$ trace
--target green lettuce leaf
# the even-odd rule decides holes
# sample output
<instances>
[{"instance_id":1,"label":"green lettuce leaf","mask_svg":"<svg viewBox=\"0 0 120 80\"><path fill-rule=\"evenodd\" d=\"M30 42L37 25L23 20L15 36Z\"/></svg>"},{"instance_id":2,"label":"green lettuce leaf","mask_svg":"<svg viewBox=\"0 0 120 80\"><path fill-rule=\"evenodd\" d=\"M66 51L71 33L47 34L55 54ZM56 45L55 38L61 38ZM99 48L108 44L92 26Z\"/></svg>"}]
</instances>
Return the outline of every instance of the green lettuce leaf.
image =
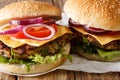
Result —
<instances>
[{"instance_id":1,"label":"green lettuce leaf","mask_svg":"<svg viewBox=\"0 0 120 80\"><path fill-rule=\"evenodd\" d=\"M0 56L0 63L4 63L15 64L22 64L26 65L26 69L29 73L30 67L30 65L35 64L35 62L31 61L22 60L14 58L11 58L9 59L2 56Z\"/></svg>"},{"instance_id":2,"label":"green lettuce leaf","mask_svg":"<svg viewBox=\"0 0 120 80\"><path fill-rule=\"evenodd\" d=\"M16 53L14 52L12 48L11 47L11 52L12 58L5 58L4 56L0 56L0 63L4 63L15 64L22 64L26 65L26 69L29 73L30 69L30 66L37 63L42 64L50 63L54 63L59 59L62 57L64 57L68 58L71 63L72 61L72 57L68 54L62 54L61 49L60 52L57 52L59 53L51 56L44 56L44 57L37 53L33 56L29 56L29 60L24 60L18 59L14 57Z\"/></svg>"},{"instance_id":3,"label":"green lettuce leaf","mask_svg":"<svg viewBox=\"0 0 120 80\"><path fill-rule=\"evenodd\" d=\"M99 53L100 57L110 60L111 60L115 57L120 56L120 51L106 51L99 49L97 49L98 53Z\"/></svg>"},{"instance_id":4,"label":"green lettuce leaf","mask_svg":"<svg viewBox=\"0 0 120 80\"><path fill-rule=\"evenodd\" d=\"M22 64L26 65L26 69L29 73L30 69L30 65L32 65L38 63L42 64L51 63L55 63L56 61L57 60L61 58L61 57L65 57L69 59L71 63L72 61L72 57L68 54L69 55L63 54L57 54L52 56L48 56L42 57L41 55L37 54L34 55L36 56L31 56L30 57L29 56L30 60L22 60L14 58L11 58L9 59L2 56L0 56L0 63L4 63L15 64Z\"/></svg>"},{"instance_id":5,"label":"green lettuce leaf","mask_svg":"<svg viewBox=\"0 0 120 80\"><path fill-rule=\"evenodd\" d=\"M39 54L35 54L34 56L31 56L28 58L37 63L43 64L48 63L52 63L56 62L56 60L60 59L62 56L62 54L58 54L51 56L46 56L44 57Z\"/></svg>"},{"instance_id":6,"label":"green lettuce leaf","mask_svg":"<svg viewBox=\"0 0 120 80\"><path fill-rule=\"evenodd\" d=\"M117 51L106 51L102 49L100 49L97 47L89 43L89 42L85 36L82 36L83 40L83 43L81 44L77 43L79 44L81 49L83 49L86 53L91 54L93 54L98 53L98 57L99 56L104 59L111 60L115 57L120 56L120 51L119 50ZM77 41L76 40L76 42L77 42Z\"/></svg>"},{"instance_id":7,"label":"green lettuce leaf","mask_svg":"<svg viewBox=\"0 0 120 80\"><path fill-rule=\"evenodd\" d=\"M63 56L67 58L72 64L73 60L72 62L72 56L68 54L63 54Z\"/></svg>"},{"instance_id":8,"label":"green lettuce leaf","mask_svg":"<svg viewBox=\"0 0 120 80\"><path fill-rule=\"evenodd\" d=\"M29 59L30 59L34 62L42 64L50 63L54 63L59 59L62 57L64 57L68 58L71 63L72 61L72 57L70 55L62 54L58 54L51 56L46 56L44 57L39 54L35 54L34 56L30 56Z\"/></svg>"},{"instance_id":9,"label":"green lettuce leaf","mask_svg":"<svg viewBox=\"0 0 120 80\"><path fill-rule=\"evenodd\" d=\"M2 56L0 56L0 63L7 63L9 61L7 59Z\"/></svg>"}]
</instances>

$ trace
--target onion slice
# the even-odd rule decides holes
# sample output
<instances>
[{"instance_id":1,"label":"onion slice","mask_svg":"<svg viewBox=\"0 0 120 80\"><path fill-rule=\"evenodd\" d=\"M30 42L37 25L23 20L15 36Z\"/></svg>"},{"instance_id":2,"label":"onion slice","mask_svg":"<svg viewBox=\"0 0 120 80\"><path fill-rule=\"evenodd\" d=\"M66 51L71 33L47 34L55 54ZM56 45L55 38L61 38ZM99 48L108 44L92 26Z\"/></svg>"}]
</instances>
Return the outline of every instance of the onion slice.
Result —
<instances>
[{"instance_id":1,"label":"onion slice","mask_svg":"<svg viewBox=\"0 0 120 80\"><path fill-rule=\"evenodd\" d=\"M23 32L27 37L37 40L46 40L52 38L55 34L55 29L53 27L43 24L32 24L34 25L29 25L23 28ZM48 28L51 32L51 34L49 36L41 38L36 37L31 35L26 32L27 29L31 27L34 27L32 26L38 27L36 26L41 27L43 27Z\"/></svg>"},{"instance_id":2,"label":"onion slice","mask_svg":"<svg viewBox=\"0 0 120 80\"><path fill-rule=\"evenodd\" d=\"M42 17L37 17L39 18L28 19L16 20L14 20L10 21L10 24L19 25L26 25L35 24L42 23L43 20Z\"/></svg>"},{"instance_id":3,"label":"onion slice","mask_svg":"<svg viewBox=\"0 0 120 80\"><path fill-rule=\"evenodd\" d=\"M78 22L73 21L70 17L69 19L69 25L72 27L77 27L84 26L82 25Z\"/></svg>"},{"instance_id":4,"label":"onion slice","mask_svg":"<svg viewBox=\"0 0 120 80\"><path fill-rule=\"evenodd\" d=\"M41 23L44 24L48 24L46 25L55 24L55 20L51 19L51 20Z\"/></svg>"},{"instance_id":5,"label":"onion slice","mask_svg":"<svg viewBox=\"0 0 120 80\"><path fill-rule=\"evenodd\" d=\"M0 31L0 35L9 34L17 33L18 31L22 30L24 26L18 25L17 27L12 29ZM1 30L7 26L2 26L4 27L0 28Z\"/></svg>"},{"instance_id":6,"label":"onion slice","mask_svg":"<svg viewBox=\"0 0 120 80\"><path fill-rule=\"evenodd\" d=\"M100 34L98 35L103 34L111 31L108 30L104 30L104 29L97 28L86 26L84 26L84 29L88 32L92 34L98 34L96 35Z\"/></svg>"}]
</instances>

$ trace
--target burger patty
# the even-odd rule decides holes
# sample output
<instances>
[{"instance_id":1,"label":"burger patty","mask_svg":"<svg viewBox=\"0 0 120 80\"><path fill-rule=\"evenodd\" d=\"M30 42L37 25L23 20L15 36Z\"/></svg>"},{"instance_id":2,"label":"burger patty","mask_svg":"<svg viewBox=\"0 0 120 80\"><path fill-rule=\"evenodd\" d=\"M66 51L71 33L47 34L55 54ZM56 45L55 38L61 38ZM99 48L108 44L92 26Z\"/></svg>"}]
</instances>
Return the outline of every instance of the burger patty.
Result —
<instances>
[{"instance_id":1,"label":"burger patty","mask_svg":"<svg viewBox=\"0 0 120 80\"><path fill-rule=\"evenodd\" d=\"M86 37L89 42L93 45L98 47L102 49L109 50L120 50L120 40L116 40L104 45L102 45L93 37L89 35L86 36Z\"/></svg>"},{"instance_id":2,"label":"burger patty","mask_svg":"<svg viewBox=\"0 0 120 80\"><path fill-rule=\"evenodd\" d=\"M65 44L66 44L71 40L72 36L71 34L66 34L64 35L63 36L58 38L54 40L39 47L33 46L26 44L21 46L17 48L11 48L7 46L2 42L0 40L0 55L5 56L3 57L9 58L13 57L14 54L14 58L21 59L28 59L28 58L30 55L41 54L42 56L53 55L60 51L63 46L64 48Z\"/></svg>"},{"instance_id":3,"label":"burger patty","mask_svg":"<svg viewBox=\"0 0 120 80\"><path fill-rule=\"evenodd\" d=\"M108 43L109 44L102 45L93 37L90 35L84 35L81 33L77 31L72 28L71 29L75 34L76 37L82 42L83 35L85 37L89 43L96 47L106 50L120 50L120 40L116 40Z\"/></svg>"}]
</instances>

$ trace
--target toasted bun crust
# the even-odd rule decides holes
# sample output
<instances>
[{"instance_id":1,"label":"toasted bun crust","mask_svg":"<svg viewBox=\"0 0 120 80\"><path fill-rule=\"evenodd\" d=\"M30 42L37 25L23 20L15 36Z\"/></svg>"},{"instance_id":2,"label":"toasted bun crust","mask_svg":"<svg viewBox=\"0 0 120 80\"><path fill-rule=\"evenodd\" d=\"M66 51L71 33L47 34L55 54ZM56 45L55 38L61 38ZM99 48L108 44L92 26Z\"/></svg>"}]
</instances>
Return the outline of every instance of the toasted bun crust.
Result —
<instances>
[{"instance_id":1,"label":"toasted bun crust","mask_svg":"<svg viewBox=\"0 0 120 80\"><path fill-rule=\"evenodd\" d=\"M103 28L101 29L116 31L116 30L120 30L120 0L67 0L64 6L64 11L67 15L67 16L71 18L75 21L80 23L81 24L90 26L98 28Z\"/></svg>"},{"instance_id":2,"label":"toasted bun crust","mask_svg":"<svg viewBox=\"0 0 120 80\"><path fill-rule=\"evenodd\" d=\"M35 74L39 74L39 75L44 73L47 72L48 72L53 69L63 64L66 59L67 58L60 58L60 59L55 62L56 63L48 64L39 64L31 65L30 70L31 71L27 72L26 67L24 65L18 64L0 64L0 71L5 72L3 73L8 73L14 75L21 75L22 76L27 75L31 75L31 76ZM65 45L62 50L63 50L63 54L69 54L70 48L70 43L69 43Z\"/></svg>"},{"instance_id":3,"label":"toasted bun crust","mask_svg":"<svg viewBox=\"0 0 120 80\"><path fill-rule=\"evenodd\" d=\"M107 62L118 61L120 61L120 56L115 57L111 60L104 59L99 56L100 55L95 54L91 54L83 52L83 50L79 49L81 50L77 51L78 54L90 60L94 60Z\"/></svg>"},{"instance_id":4,"label":"toasted bun crust","mask_svg":"<svg viewBox=\"0 0 120 80\"><path fill-rule=\"evenodd\" d=\"M0 10L0 25L4 24L10 20L14 19L29 18L41 16L48 17L53 17L57 19L60 19L61 17L61 13L60 9L59 9L56 7L48 3L37 1L19 1L21 2L12 3L6 6L1 9Z\"/></svg>"}]
</instances>

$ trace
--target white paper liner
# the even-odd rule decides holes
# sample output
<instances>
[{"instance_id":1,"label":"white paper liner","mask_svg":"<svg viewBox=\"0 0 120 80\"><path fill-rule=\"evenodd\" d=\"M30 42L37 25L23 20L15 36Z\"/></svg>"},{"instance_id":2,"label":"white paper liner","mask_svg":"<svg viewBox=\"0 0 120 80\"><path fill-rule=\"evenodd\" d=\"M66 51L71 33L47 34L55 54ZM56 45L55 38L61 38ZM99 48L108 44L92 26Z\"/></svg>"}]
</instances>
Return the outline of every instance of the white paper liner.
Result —
<instances>
[{"instance_id":1,"label":"white paper liner","mask_svg":"<svg viewBox=\"0 0 120 80\"><path fill-rule=\"evenodd\" d=\"M68 60L64 63L65 64L58 68L66 70L79 71L87 72L92 73L99 73L114 72L120 72L120 62L119 61L115 62L103 62L90 60L86 59L75 54L71 56L73 57L73 63L70 63Z\"/></svg>"},{"instance_id":2,"label":"white paper liner","mask_svg":"<svg viewBox=\"0 0 120 80\"><path fill-rule=\"evenodd\" d=\"M57 69L69 70L76 71L81 71L91 73L99 73L114 72L120 72L120 61L114 62L103 62L90 60L86 59L75 54L72 54L73 62L72 63L68 60L62 65L49 71L42 73L31 74L25 75L27 74L23 75L25 74L17 74L4 71L0 70L2 72L7 73L11 75L24 76L30 76L28 77L42 75L48 73ZM63 16L62 20L61 20L57 22L58 24L67 26L68 24L68 17L64 15L64 13L61 15Z\"/></svg>"}]
</instances>

